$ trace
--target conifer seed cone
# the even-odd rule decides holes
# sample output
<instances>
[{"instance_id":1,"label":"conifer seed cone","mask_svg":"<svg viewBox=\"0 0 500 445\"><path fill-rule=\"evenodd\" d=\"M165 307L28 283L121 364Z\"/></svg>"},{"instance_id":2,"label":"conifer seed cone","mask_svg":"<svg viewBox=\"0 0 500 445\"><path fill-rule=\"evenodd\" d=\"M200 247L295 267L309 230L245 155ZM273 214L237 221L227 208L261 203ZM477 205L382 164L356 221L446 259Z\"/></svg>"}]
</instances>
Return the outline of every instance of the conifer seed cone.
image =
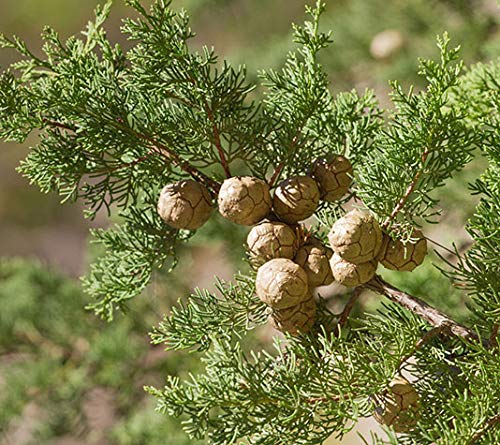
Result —
<instances>
[{"instance_id":1,"label":"conifer seed cone","mask_svg":"<svg viewBox=\"0 0 500 445\"><path fill-rule=\"evenodd\" d=\"M247 244L252 262L254 265L261 265L267 261L277 258L282 258L293 259L298 249L298 240L295 231L283 222L272 222L264 222L253 227L247 237Z\"/></svg>"},{"instance_id":2,"label":"conifer seed cone","mask_svg":"<svg viewBox=\"0 0 500 445\"><path fill-rule=\"evenodd\" d=\"M315 181L311 178L307 176L295 176L280 183L277 187L274 194L273 201L274 212L279 219L285 222L293 224L306 219L313 215L319 203L320 195L318 187Z\"/></svg>"},{"instance_id":3,"label":"conifer seed cone","mask_svg":"<svg viewBox=\"0 0 500 445\"><path fill-rule=\"evenodd\" d=\"M318 242L305 244L298 250L294 261L303 268L307 274L309 287L312 288L331 284L334 280L329 261L333 254L333 251L327 247L322 245L318 240Z\"/></svg>"},{"instance_id":4,"label":"conifer seed cone","mask_svg":"<svg viewBox=\"0 0 500 445\"><path fill-rule=\"evenodd\" d=\"M328 236L332 250L344 259L355 264L364 263L375 258L379 252L382 244L382 232L378 222L371 213L355 209L350 212L335 222L330 231Z\"/></svg>"},{"instance_id":5,"label":"conifer seed cone","mask_svg":"<svg viewBox=\"0 0 500 445\"><path fill-rule=\"evenodd\" d=\"M374 417L379 423L390 426L397 432L402 433L407 432L414 428L418 420L419 396L415 389L407 380L402 377L396 377L389 385L388 391L382 398L380 406L377 406L374 413Z\"/></svg>"},{"instance_id":6,"label":"conifer seed cone","mask_svg":"<svg viewBox=\"0 0 500 445\"><path fill-rule=\"evenodd\" d=\"M318 159L313 164L312 171L312 175L319 187L321 199L328 202L337 201L347 194L353 177L353 169L349 160L343 156L339 155L335 155L330 159Z\"/></svg>"},{"instance_id":7,"label":"conifer seed cone","mask_svg":"<svg viewBox=\"0 0 500 445\"><path fill-rule=\"evenodd\" d=\"M399 240L395 240L385 233L383 236L383 240L381 249L377 257L384 267L392 270L403 271L412 271L423 262L427 254L427 241L420 230L414 230L412 234L412 240L405 243Z\"/></svg>"},{"instance_id":8,"label":"conifer seed cone","mask_svg":"<svg viewBox=\"0 0 500 445\"><path fill-rule=\"evenodd\" d=\"M292 261L288 259L279 258L270 260L258 269L256 280L256 293L260 300L275 309L285 309L301 303L308 299L308 289L307 276L304 270Z\"/></svg>"},{"instance_id":9,"label":"conifer seed cone","mask_svg":"<svg viewBox=\"0 0 500 445\"><path fill-rule=\"evenodd\" d=\"M205 186L193 180L183 180L178 182L166 185L161 192L157 208L160 217L169 225L174 228L179 229L193 230L197 229L207 222L212 212L211 197L210 193Z\"/></svg>"},{"instance_id":10,"label":"conifer seed cone","mask_svg":"<svg viewBox=\"0 0 500 445\"><path fill-rule=\"evenodd\" d=\"M274 328L284 333L288 333L292 335L296 335L299 333L308 333L314 324L317 306L314 297L309 293L309 297L303 302L289 308L274 310L271 316L271 323Z\"/></svg>"},{"instance_id":11,"label":"conifer seed cone","mask_svg":"<svg viewBox=\"0 0 500 445\"><path fill-rule=\"evenodd\" d=\"M270 212L272 203L269 186L266 182L258 178L245 176L247 177L232 177L225 180L222 185L218 197L218 204L220 214L227 219L237 224L244 225L253 225L257 223L267 216Z\"/></svg>"},{"instance_id":12,"label":"conifer seed cone","mask_svg":"<svg viewBox=\"0 0 500 445\"><path fill-rule=\"evenodd\" d=\"M341 257L337 254L334 254L330 261L331 268L334 280L347 287L355 287L366 283L374 277L378 264L376 260L372 260L362 263L356 264L349 262Z\"/></svg>"}]
</instances>

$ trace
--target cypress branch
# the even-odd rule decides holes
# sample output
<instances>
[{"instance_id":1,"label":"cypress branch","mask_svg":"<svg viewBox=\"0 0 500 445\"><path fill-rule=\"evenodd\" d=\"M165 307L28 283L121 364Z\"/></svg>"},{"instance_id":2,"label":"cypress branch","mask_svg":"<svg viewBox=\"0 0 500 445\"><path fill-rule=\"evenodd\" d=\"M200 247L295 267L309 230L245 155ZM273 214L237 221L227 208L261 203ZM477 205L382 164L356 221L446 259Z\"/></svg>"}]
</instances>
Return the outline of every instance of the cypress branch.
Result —
<instances>
[{"instance_id":1,"label":"cypress branch","mask_svg":"<svg viewBox=\"0 0 500 445\"><path fill-rule=\"evenodd\" d=\"M476 433L474 435L471 439L469 443L471 445L475 444L480 442L481 438L484 436L488 429L494 428L497 427L498 423L500 423L500 414L498 414L488 419L482 429L480 430Z\"/></svg>"},{"instance_id":2,"label":"cypress branch","mask_svg":"<svg viewBox=\"0 0 500 445\"><path fill-rule=\"evenodd\" d=\"M129 52L109 42L103 27L110 10L110 2L98 10L83 35L63 42L52 28L43 30L44 55L37 58L21 39L0 37L0 46L17 50L21 59L0 75L0 138L23 143L35 131L40 136L19 170L43 191L59 193L64 200L83 200L89 217L105 207L115 226L92 233L105 252L91 266L83 286L93 299L89 307L108 321L147 288L156 270L174 268L180 243L188 242L193 233L168 226L156 210L161 189L170 184L190 178L205 185L215 198L223 181L234 174L253 175L263 197L257 202L249 191L248 208L261 204L274 220L267 185L273 188L284 178L309 175L313 161L335 155L348 157L354 172L349 192L336 202L323 202L315 214L319 224L306 233L295 227L290 232L309 242L326 239L326 231L344 214L348 203L371 210L369 229L376 232L367 262L379 257L383 235L407 242L416 227L438 220L441 190L480 152L488 162L487 170L470 186L480 201L467 227L474 244L435 261L444 276L427 262L394 285L379 277L328 299L305 300L293 307L309 323L313 309L317 311L310 332L276 338L271 348L257 335L268 319L290 307L266 307L256 295L255 273L237 274L232 282L217 280L215 293L199 289L177 304L151 334L153 343L200 354L203 365L185 379L170 376L164 389L147 388L158 399L158 410L185 419L184 428L191 437L208 439L211 443L320 444L335 432L339 437L348 432L359 418L374 414L396 375L409 372L421 401L416 425L389 443L498 443L497 408L500 403L497 342L500 308L500 238L499 69L498 61L474 66L464 72L458 48L451 48L447 35L438 39L439 60L420 60L420 75L426 87L418 92L392 82L392 111L382 111L372 91L333 94L319 56L332 44L331 34L320 29L320 18L326 6L321 0L307 10L309 17L303 26L294 26L295 50L289 53L282 69L263 72L258 85L248 81L246 70L219 60L213 49L192 50L188 14L174 11L169 0L156 0L148 11L138 0L127 1L139 17L125 21L122 31L133 43ZM376 306L366 304L359 294L366 288L388 298ZM309 177L311 202L320 198L319 180ZM212 219L212 228L229 238L228 226ZM212 202L200 192L200 200L209 216ZM310 292L305 277L300 286L305 298ZM296 242L285 244L295 257ZM198 205L188 200L192 214ZM331 305L343 308L334 315ZM373 435L373 443L386 442Z\"/></svg>"},{"instance_id":3,"label":"cypress branch","mask_svg":"<svg viewBox=\"0 0 500 445\"><path fill-rule=\"evenodd\" d=\"M400 305L421 317L433 326L437 328L447 328L452 334L469 341L476 341L480 340L477 334L461 324L455 321L440 311L434 308L424 301L416 297L410 295L392 286L380 278L377 277L364 286L369 289L385 296L394 302Z\"/></svg>"}]
</instances>

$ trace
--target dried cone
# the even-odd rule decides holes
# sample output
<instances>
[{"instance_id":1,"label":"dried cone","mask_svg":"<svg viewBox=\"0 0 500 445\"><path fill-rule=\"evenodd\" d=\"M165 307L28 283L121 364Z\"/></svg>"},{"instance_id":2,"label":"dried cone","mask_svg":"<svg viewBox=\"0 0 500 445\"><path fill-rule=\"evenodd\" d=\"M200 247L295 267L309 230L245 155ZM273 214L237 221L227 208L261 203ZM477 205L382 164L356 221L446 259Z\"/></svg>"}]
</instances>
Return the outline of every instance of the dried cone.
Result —
<instances>
[{"instance_id":1,"label":"dried cone","mask_svg":"<svg viewBox=\"0 0 500 445\"><path fill-rule=\"evenodd\" d=\"M308 296L308 291L307 276L304 270L292 261L288 259L279 258L271 260L258 269L256 280L256 293L260 300L275 309L283 309L295 306L307 300Z\"/></svg>"},{"instance_id":2,"label":"dried cone","mask_svg":"<svg viewBox=\"0 0 500 445\"><path fill-rule=\"evenodd\" d=\"M269 214L272 204L269 186L263 180L253 177L232 177L224 181L219 192L218 199L219 212L225 218L237 224L244 225L253 225L259 222Z\"/></svg>"},{"instance_id":3,"label":"dried cone","mask_svg":"<svg viewBox=\"0 0 500 445\"><path fill-rule=\"evenodd\" d=\"M329 261L333 254L333 251L327 247L322 245L320 241L309 243L303 246L298 250L294 261L303 268L307 274L309 287L312 288L331 284L334 280Z\"/></svg>"},{"instance_id":4,"label":"dried cone","mask_svg":"<svg viewBox=\"0 0 500 445\"><path fill-rule=\"evenodd\" d=\"M328 236L333 251L339 255L344 259L355 264L364 263L375 258L379 252L382 244L382 232L378 222L371 213L359 210L353 210L335 222Z\"/></svg>"},{"instance_id":5,"label":"dried cone","mask_svg":"<svg viewBox=\"0 0 500 445\"><path fill-rule=\"evenodd\" d=\"M376 260L372 260L364 263L355 264L347 261L337 254L334 254L330 261L331 268L334 280L347 287L355 287L366 283L374 277L378 264Z\"/></svg>"},{"instance_id":6,"label":"dried cone","mask_svg":"<svg viewBox=\"0 0 500 445\"><path fill-rule=\"evenodd\" d=\"M203 185L193 180L184 180L165 186L161 192L157 208L160 217L170 226L179 229L195 230L207 222L212 212L211 200L211 196L207 188Z\"/></svg>"},{"instance_id":7,"label":"dried cone","mask_svg":"<svg viewBox=\"0 0 500 445\"><path fill-rule=\"evenodd\" d=\"M394 240L389 236L384 233L382 246L377 258L388 269L400 271L412 271L423 262L427 253L427 242L420 230L414 230L410 241L404 243L399 240Z\"/></svg>"},{"instance_id":8,"label":"dried cone","mask_svg":"<svg viewBox=\"0 0 500 445\"><path fill-rule=\"evenodd\" d=\"M328 202L337 201L347 194L350 185L352 181L353 173L352 165L348 159L340 155L336 155L330 160L319 159L315 161L312 168L312 175L319 187L321 199Z\"/></svg>"},{"instance_id":9,"label":"dried cone","mask_svg":"<svg viewBox=\"0 0 500 445\"><path fill-rule=\"evenodd\" d=\"M264 222L252 228L247 238L247 243L251 259L253 264L260 265L272 259L281 258L293 259L298 249L298 240L295 231L289 226L280 222Z\"/></svg>"},{"instance_id":10,"label":"dried cone","mask_svg":"<svg viewBox=\"0 0 500 445\"><path fill-rule=\"evenodd\" d=\"M407 380L402 377L396 377L389 385L388 391L381 399L381 405L375 408L374 417L379 423L390 426L397 432L402 433L407 432L414 428L418 420L419 396L415 389Z\"/></svg>"},{"instance_id":11,"label":"dried cone","mask_svg":"<svg viewBox=\"0 0 500 445\"><path fill-rule=\"evenodd\" d=\"M314 325L317 305L316 302L310 293L307 300L297 305L284 309L274 310L271 316L271 323L274 328L284 333L288 333L292 335L296 335L299 333L308 333L313 325Z\"/></svg>"},{"instance_id":12,"label":"dried cone","mask_svg":"<svg viewBox=\"0 0 500 445\"><path fill-rule=\"evenodd\" d=\"M319 190L317 184L312 178L305 176L296 176L281 182L277 187L275 191L273 200L274 212L279 219L288 223L295 223L304 220L313 215L318 205L320 196Z\"/></svg>"}]
</instances>

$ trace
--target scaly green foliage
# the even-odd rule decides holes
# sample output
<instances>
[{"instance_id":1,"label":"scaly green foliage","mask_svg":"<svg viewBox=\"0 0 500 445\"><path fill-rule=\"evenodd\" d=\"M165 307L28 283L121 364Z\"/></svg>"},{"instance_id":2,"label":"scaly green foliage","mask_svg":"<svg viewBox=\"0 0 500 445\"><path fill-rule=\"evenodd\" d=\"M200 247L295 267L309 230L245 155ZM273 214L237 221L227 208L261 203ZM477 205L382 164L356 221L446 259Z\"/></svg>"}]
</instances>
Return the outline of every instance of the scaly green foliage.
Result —
<instances>
[{"instance_id":1,"label":"scaly green foliage","mask_svg":"<svg viewBox=\"0 0 500 445\"><path fill-rule=\"evenodd\" d=\"M412 297L395 290L366 285L391 299L354 321L332 311L328 301L320 299L318 318L311 334L277 341L272 348L249 346L250 333L266 321L267 312L254 294L251 278L238 274L234 283L218 282L217 294L198 290L168 314L152 334L153 342L171 349L201 353L203 369L185 379L170 375L164 389L147 389L158 398L158 410L182 418L188 435L217 444L320 444L333 433L341 436L352 428L356 419L372 415L376 400L397 373L411 373L422 400L416 429L389 439L391 443L446 444L500 442L497 407L500 403L496 331L500 322L498 235L499 206L498 97L498 62L479 66L463 76L459 50L450 48L448 36L438 38L439 60L421 60L419 71L427 86L417 93L394 82L391 98L394 108L386 117L371 91L332 94L318 55L330 46L330 35L320 30L320 17L326 6L320 1L307 10L311 20L294 28L296 50L289 54L282 70L264 72L262 86L248 83L245 70L219 61L212 49L192 50L189 44L193 35L186 12L174 12L169 1L157 0L148 11L136 0L128 1L140 18L126 21L122 30L134 44L128 53L109 43L102 26L109 12L109 4L98 10L95 22L89 24L84 39L72 38L63 43L52 29L44 31L44 58L38 58L18 39L1 38L2 46L16 49L24 58L4 72L0 80L0 138L21 142L36 129L41 138L21 166L21 172L45 191L56 191L66 200L83 199L91 217L102 207L121 216L120 226L94 234L109 252L93 265L84 285L97 301L90 306L107 320L148 285L154 269L175 263L177 241L187 241L191 234L170 229L156 215L155 203L162 184L190 176L206 185L215 196L222 178L249 172L273 185L291 174L305 174L313 159L333 152L347 154L353 162L355 174L352 194L342 202L324 206L316 216L325 228L342 213L348 198L371 209L384 228L404 240L412 227L437 221L440 188L483 151L490 167L472 188L482 199L468 227L475 246L450 266L439 263L460 287L452 294L472 306L474 318L465 310L460 315L464 326L438 312ZM438 306L452 285L440 277L439 286L430 286L422 297ZM356 296L359 290L340 293L337 303ZM264 92L262 102L254 90L261 86ZM416 288L418 277L403 288ZM373 443L385 442L373 435Z\"/></svg>"},{"instance_id":2,"label":"scaly green foliage","mask_svg":"<svg viewBox=\"0 0 500 445\"><path fill-rule=\"evenodd\" d=\"M471 153L479 142L480 134L467 126L462 115L449 106L449 95L452 88L456 86L462 67L461 63L455 63L458 59L458 48L449 50L449 38L445 36L437 41L441 52L441 62L421 60L420 74L425 77L428 86L425 90L417 94L410 90L407 94L399 83L394 82L392 97L395 108L387 129L381 133L375 143L379 150L360 170L358 179L361 189L359 195L365 204L382 217L397 221L392 215L393 209L399 209L398 219L412 226L435 216L435 206L438 202L430 194L456 171L464 167L471 159ZM401 199L408 195L408 199L400 206ZM401 181L403 175L407 180Z\"/></svg>"}]
</instances>

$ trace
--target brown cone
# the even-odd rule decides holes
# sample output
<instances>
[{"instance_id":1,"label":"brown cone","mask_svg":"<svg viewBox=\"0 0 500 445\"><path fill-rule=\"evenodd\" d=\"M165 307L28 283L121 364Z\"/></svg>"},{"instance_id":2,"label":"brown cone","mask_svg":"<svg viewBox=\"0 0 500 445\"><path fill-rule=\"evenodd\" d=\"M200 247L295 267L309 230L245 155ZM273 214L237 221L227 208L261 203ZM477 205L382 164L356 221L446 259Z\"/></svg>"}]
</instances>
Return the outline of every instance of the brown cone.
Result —
<instances>
[{"instance_id":1,"label":"brown cone","mask_svg":"<svg viewBox=\"0 0 500 445\"><path fill-rule=\"evenodd\" d=\"M312 170L312 176L318 184L322 200L329 202L337 201L347 194L350 185L352 181L353 173L353 169L349 160L343 156L339 155L335 155L330 160L319 159L314 162Z\"/></svg>"},{"instance_id":2,"label":"brown cone","mask_svg":"<svg viewBox=\"0 0 500 445\"><path fill-rule=\"evenodd\" d=\"M385 233L383 239L382 246L377 257L384 267L392 270L401 271L412 271L423 262L427 254L427 242L420 230L414 230L412 236L412 240L404 243L399 240L395 240Z\"/></svg>"},{"instance_id":3,"label":"brown cone","mask_svg":"<svg viewBox=\"0 0 500 445\"><path fill-rule=\"evenodd\" d=\"M330 231L328 237L333 251L346 260L355 264L367 262L375 258L380 250L382 242L382 231L377 221L372 214L366 211L357 210L353 210L335 222Z\"/></svg>"},{"instance_id":4,"label":"brown cone","mask_svg":"<svg viewBox=\"0 0 500 445\"><path fill-rule=\"evenodd\" d=\"M193 230L197 229L207 222L212 212L211 197L207 188L203 185L193 180L186 180L166 185L161 192L157 209L160 216L168 225L177 229Z\"/></svg>"},{"instance_id":5,"label":"brown cone","mask_svg":"<svg viewBox=\"0 0 500 445\"><path fill-rule=\"evenodd\" d=\"M281 258L293 259L298 249L298 240L294 229L281 222L264 222L253 227L247 237L247 243L251 259L254 265L260 265L272 259Z\"/></svg>"},{"instance_id":6,"label":"brown cone","mask_svg":"<svg viewBox=\"0 0 500 445\"><path fill-rule=\"evenodd\" d=\"M224 181L219 192L218 199L219 212L225 218L237 224L244 225L253 225L257 223L267 216L271 209L272 202L269 187L265 181L254 177L231 177Z\"/></svg>"},{"instance_id":7,"label":"brown cone","mask_svg":"<svg viewBox=\"0 0 500 445\"><path fill-rule=\"evenodd\" d=\"M372 260L364 263L355 264L347 261L335 253L329 261L334 279L341 284L347 287L355 287L366 283L374 277L378 264L376 260Z\"/></svg>"},{"instance_id":8,"label":"brown cone","mask_svg":"<svg viewBox=\"0 0 500 445\"><path fill-rule=\"evenodd\" d=\"M307 276L304 270L292 261L288 259L272 259L258 269L256 280L256 293L260 300L275 309L283 309L291 307L303 302L308 296L308 291Z\"/></svg>"},{"instance_id":9,"label":"brown cone","mask_svg":"<svg viewBox=\"0 0 500 445\"><path fill-rule=\"evenodd\" d=\"M275 190L273 201L274 212L279 219L290 224L296 223L306 219L314 214L319 202L319 190L317 184L312 178L305 176L296 176L281 182Z\"/></svg>"},{"instance_id":10,"label":"brown cone","mask_svg":"<svg viewBox=\"0 0 500 445\"><path fill-rule=\"evenodd\" d=\"M374 417L379 423L390 426L397 432L402 433L407 432L414 428L418 420L419 396L415 389L407 380L402 377L397 377L390 383L386 394L378 398L381 404L375 408Z\"/></svg>"},{"instance_id":11,"label":"brown cone","mask_svg":"<svg viewBox=\"0 0 500 445\"><path fill-rule=\"evenodd\" d=\"M292 335L296 335L299 333L308 333L315 322L316 307L316 302L311 294L307 300L292 307L283 309L274 310L271 316L271 323L274 328L284 333L288 333Z\"/></svg>"},{"instance_id":12,"label":"brown cone","mask_svg":"<svg viewBox=\"0 0 500 445\"><path fill-rule=\"evenodd\" d=\"M319 243L309 243L303 246L298 250L294 261L301 266L305 271L308 277L308 282L310 288L331 284L334 280L329 262L330 259L334 253L327 247L322 245Z\"/></svg>"}]
</instances>

